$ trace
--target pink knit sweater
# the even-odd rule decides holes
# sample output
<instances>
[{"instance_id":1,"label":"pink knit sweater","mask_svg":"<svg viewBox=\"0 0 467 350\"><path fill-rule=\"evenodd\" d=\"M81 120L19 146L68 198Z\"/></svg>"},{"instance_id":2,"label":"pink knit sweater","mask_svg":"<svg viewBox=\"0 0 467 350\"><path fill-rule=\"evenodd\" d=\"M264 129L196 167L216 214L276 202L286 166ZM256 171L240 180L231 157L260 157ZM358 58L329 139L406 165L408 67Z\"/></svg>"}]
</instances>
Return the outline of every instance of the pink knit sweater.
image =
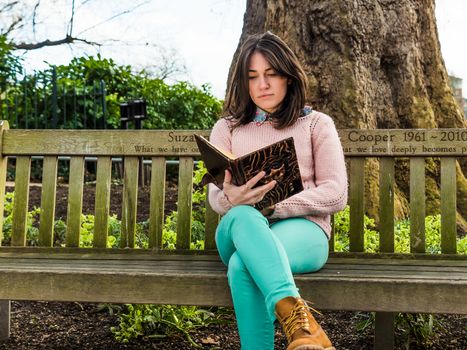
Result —
<instances>
[{"instance_id":1,"label":"pink knit sweater","mask_svg":"<svg viewBox=\"0 0 467 350\"><path fill-rule=\"evenodd\" d=\"M347 177L343 153L340 141L332 119L324 113L313 111L307 115L299 118L293 126L280 130L275 129L269 121L259 125L253 122L231 130L229 121L221 118L215 125L211 133L210 141L219 147L236 155L240 156L287 137L293 136L297 153L304 190L299 193L275 205L274 213L268 217L272 219L294 217L304 217L316 223L330 236L330 215L344 208L347 202ZM209 201L212 207L217 213L224 215L232 206L223 192L217 186L209 184Z\"/></svg>"}]
</instances>

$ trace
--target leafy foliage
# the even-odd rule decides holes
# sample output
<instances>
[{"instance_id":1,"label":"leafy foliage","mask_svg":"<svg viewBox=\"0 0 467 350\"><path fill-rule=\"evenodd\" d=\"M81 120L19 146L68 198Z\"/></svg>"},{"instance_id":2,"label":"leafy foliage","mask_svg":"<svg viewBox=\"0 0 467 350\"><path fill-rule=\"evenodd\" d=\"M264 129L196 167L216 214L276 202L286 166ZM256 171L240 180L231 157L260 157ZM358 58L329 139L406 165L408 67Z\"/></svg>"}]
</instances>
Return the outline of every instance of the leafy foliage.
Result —
<instances>
[{"instance_id":1,"label":"leafy foliage","mask_svg":"<svg viewBox=\"0 0 467 350\"><path fill-rule=\"evenodd\" d=\"M404 344L408 348L415 343L427 349L439 335L439 331L443 329L443 324L435 315L429 314L422 314L398 313L396 316L396 329L402 336ZM425 217L425 224L426 246L427 253L436 254L441 254L441 219L440 215L434 215ZM335 238L335 250L340 252L349 251L349 207L347 206L344 210L336 214L334 218ZM395 252L400 253L410 253L410 220L402 220L395 223ZM375 226L374 220L365 216L364 219L364 246L365 252L370 252L374 253L379 251L379 233L373 229ZM358 313L357 317L361 320L357 322L357 330L363 332L374 325L375 319L375 313ZM467 236L457 238L457 250L459 254L467 254Z\"/></svg>"},{"instance_id":2,"label":"leafy foliage","mask_svg":"<svg viewBox=\"0 0 467 350\"><path fill-rule=\"evenodd\" d=\"M12 89L10 87L11 84L16 85L17 76L23 73L21 62L21 58L13 54L12 49L4 35L0 35L0 118L5 120L9 108L15 101L7 94L8 90L19 91L19 86Z\"/></svg>"},{"instance_id":3,"label":"leafy foliage","mask_svg":"<svg viewBox=\"0 0 467 350\"><path fill-rule=\"evenodd\" d=\"M193 306L152 305L137 304L137 305L128 304L125 311L119 313L119 327L112 327L112 331L115 335L117 340L127 343L131 340L140 336L145 336L149 338L163 338L180 332L185 335L191 344L195 347L201 347L190 337L190 331L202 327L221 322L219 318L210 310L200 308Z\"/></svg>"},{"instance_id":4,"label":"leafy foliage","mask_svg":"<svg viewBox=\"0 0 467 350\"><path fill-rule=\"evenodd\" d=\"M0 35L0 93L4 87L6 82L10 82L14 80L17 74L21 74L22 72L21 59L13 54L11 46L7 43L7 39L4 35Z\"/></svg>"},{"instance_id":5,"label":"leafy foliage","mask_svg":"<svg viewBox=\"0 0 467 350\"><path fill-rule=\"evenodd\" d=\"M190 248L193 249L204 249L204 240L205 232L204 219L206 212L205 206L206 196L205 188L199 185L203 176L207 171L202 160L196 164L196 169L194 173L193 183L195 188L192 194L192 200L193 208L191 221L192 231L191 243ZM176 235L178 212L173 210L166 218L163 230L163 248L170 249L176 249Z\"/></svg>"},{"instance_id":6,"label":"leafy foliage","mask_svg":"<svg viewBox=\"0 0 467 350\"><path fill-rule=\"evenodd\" d=\"M32 75L25 75L22 81L16 83L12 80L9 85L2 106L8 105L10 113L2 112L2 118L8 119L12 127L26 127L45 128L57 123L57 128L120 128L120 109L119 104L136 98L147 100L147 118L143 123L143 128L154 129L206 129L212 127L221 111L221 102L211 94L209 85L204 85L199 88L187 82L180 82L170 85L160 79L154 78L144 71L134 72L131 66L118 65L111 59L106 59L97 54L97 57L74 57L68 65L54 66ZM18 77L17 60L7 49L3 55L1 40L0 43L0 58L4 56L8 58L0 67L0 76ZM52 119L55 110L56 120Z\"/></svg>"},{"instance_id":7,"label":"leafy foliage","mask_svg":"<svg viewBox=\"0 0 467 350\"><path fill-rule=\"evenodd\" d=\"M3 234L2 245L9 245L11 241L12 232L13 228L13 219L14 197L14 192L9 192L5 194L4 214L3 221ZM28 212L26 219L26 241L28 245L38 245L38 240L39 232L37 223L40 212L40 208L34 208L33 210Z\"/></svg>"},{"instance_id":8,"label":"leafy foliage","mask_svg":"<svg viewBox=\"0 0 467 350\"><path fill-rule=\"evenodd\" d=\"M349 251L350 211L348 205L343 211L339 212L334 215L335 242L335 252L341 252ZM425 219L425 229L426 249L427 253L434 254L441 254L441 216L439 215L427 216ZM410 253L410 220L400 220L395 223L395 244L394 249L396 253ZM375 228L375 220L364 215L364 251L370 253L375 253L379 252L379 233ZM467 236L462 237L457 237L457 250L458 254L467 254Z\"/></svg>"}]
</instances>

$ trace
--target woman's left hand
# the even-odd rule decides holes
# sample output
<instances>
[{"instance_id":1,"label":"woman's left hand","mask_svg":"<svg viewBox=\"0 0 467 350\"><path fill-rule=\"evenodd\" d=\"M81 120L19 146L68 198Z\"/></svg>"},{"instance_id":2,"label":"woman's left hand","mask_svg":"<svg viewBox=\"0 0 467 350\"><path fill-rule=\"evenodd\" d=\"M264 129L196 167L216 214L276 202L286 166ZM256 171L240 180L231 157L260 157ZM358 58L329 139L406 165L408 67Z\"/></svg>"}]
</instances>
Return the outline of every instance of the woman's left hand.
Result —
<instances>
[{"instance_id":1,"label":"woman's left hand","mask_svg":"<svg viewBox=\"0 0 467 350\"><path fill-rule=\"evenodd\" d=\"M231 204L235 206L244 204L247 205L253 205L261 201L266 193L272 189L277 183L274 179L266 184L253 188L259 180L265 176L265 172L263 170L249 180L243 185L239 186L236 186L231 183L232 179L232 176L229 170L226 170L224 180L223 187L223 191L226 196Z\"/></svg>"}]
</instances>

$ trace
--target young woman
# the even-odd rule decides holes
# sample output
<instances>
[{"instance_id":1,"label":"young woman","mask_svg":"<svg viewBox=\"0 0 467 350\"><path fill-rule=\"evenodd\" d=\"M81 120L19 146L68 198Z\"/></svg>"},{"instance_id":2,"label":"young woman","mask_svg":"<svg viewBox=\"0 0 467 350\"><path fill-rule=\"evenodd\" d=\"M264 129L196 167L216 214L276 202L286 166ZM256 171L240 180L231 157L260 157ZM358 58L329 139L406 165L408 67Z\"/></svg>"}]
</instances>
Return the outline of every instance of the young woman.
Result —
<instances>
[{"instance_id":1,"label":"young woman","mask_svg":"<svg viewBox=\"0 0 467 350\"><path fill-rule=\"evenodd\" d=\"M231 182L231 175L227 170L222 190L211 183L209 189L209 201L214 210L223 216L216 232L216 241L221 259L228 267L228 277L243 350L265 350L274 349L274 323L276 319L280 322L289 342L288 350L334 349L326 334L315 320L304 300L300 298L292 273L307 273L320 270L328 259L328 241L330 234L330 214L343 209L347 200L347 179L343 153L336 129L330 117L305 106L305 94L307 86L307 78L295 55L281 39L270 32L252 36L243 45L235 67L224 110L225 117L219 120L213 128L210 139L217 146L238 156L245 154L290 136L294 138L304 189L303 191L261 212L252 206L277 184L273 181L254 188L255 183L266 174L262 172L242 186L234 186Z\"/></svg>"}]
</instances>

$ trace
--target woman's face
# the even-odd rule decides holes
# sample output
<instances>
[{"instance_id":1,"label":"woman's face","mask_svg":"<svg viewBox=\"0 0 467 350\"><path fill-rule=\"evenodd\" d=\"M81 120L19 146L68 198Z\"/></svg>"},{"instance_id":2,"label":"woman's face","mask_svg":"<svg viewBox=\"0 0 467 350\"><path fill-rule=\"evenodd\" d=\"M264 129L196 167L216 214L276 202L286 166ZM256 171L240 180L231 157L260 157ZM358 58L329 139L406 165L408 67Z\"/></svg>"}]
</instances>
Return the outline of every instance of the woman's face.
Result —
<instances>
[{"instance_id":1,"label":"woman's face","mask_svg":"<svg viewBox=\"0 0 467 350\"><path fill-rule=\"evenodd\" d=\"M274 70L266 59L264 55L259 52L254 52L250 58L248 74L249 78L249 94L256 106L267 112L272 113L279 107L285 97L287 92L288 80L286 77L280 75Z\"/></svg>"}]
</instances>

